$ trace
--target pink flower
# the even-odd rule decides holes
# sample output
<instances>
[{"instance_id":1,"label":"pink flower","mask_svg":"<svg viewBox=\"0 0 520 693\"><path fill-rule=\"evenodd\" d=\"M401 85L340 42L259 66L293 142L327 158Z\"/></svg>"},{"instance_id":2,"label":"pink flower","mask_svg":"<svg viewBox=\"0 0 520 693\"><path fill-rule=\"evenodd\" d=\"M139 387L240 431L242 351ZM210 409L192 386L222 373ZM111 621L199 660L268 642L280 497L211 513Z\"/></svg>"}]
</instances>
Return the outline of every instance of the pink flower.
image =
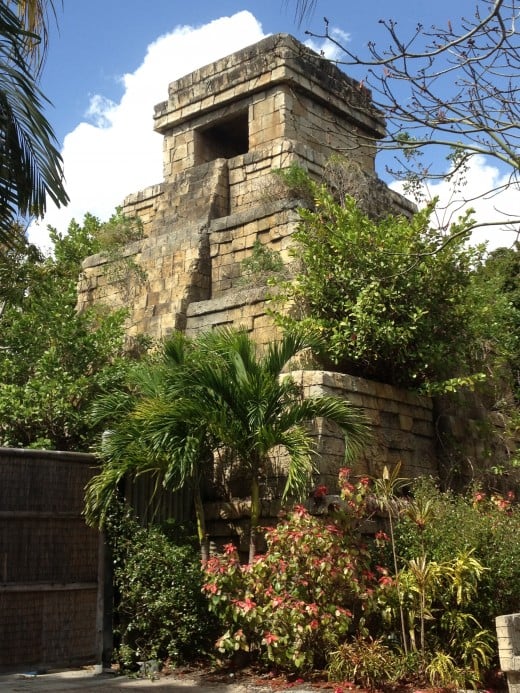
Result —
<instances>
[{"instance_id":1,"label":"pink flower","mask_svg":"<svg viewBox=\"0 0 520 693\"><path fill-rule=\"evenodd\" d=\"M310 603L312 604L307 604L306 609L307 613L314 615L317 615L318 613L318 606L314 603Z\"/></svg>"},{"instance_id":2,"label":"pink flower","mask_svg":"<svg viewBox=\"0 0 520 693\"><path fill-rule=\"evenodd\" d=\"M339 479L340 481L344 481L348 479L350 475L351 471L351 469L346 467L339 469Z\"/></svg>"},{"instance_id":3,"label":"pink flower","mask_svg":"<svg viewBox=\"0 0 520 693\"><path fill-rule=\"evenodd\" d=\"M232 600L232 603L240 609L245 613L247 613L252 610L256 607L256 603L249 598L242 600Z\"/></svg>"},{"instance_id":4,"label":"pink flower","mask_svg":"<svg viewBox=\"0 0 520 693\"><path fill-rule=\"evenodd\" d=\"M352 612L348 609L341 607L337 607L335 611L335 616L338 617L342 615L348 618L352 618Z\"/></svg>"},{"instance_id":5,"label":"pink flower","mask_svg":"<svg viewBox=\"0 0 520 693\"><path fill-rule=\"evenodd\" d=\"M383 575L379 580L379 584L382 586L389 586L393 585L393 580L391 577L387 575Z\"/></svg>"},{"instance_id":6,"label":"pink flower","mask_svg":"<svg viewBox=\"0 0 520 693\"><path fill-rule=\"evenodd\" d=\"M274 634L269 632L265 632L264 635L262 642L268 646L279 640L278 636Z\"/></svg>"}]
</instances>

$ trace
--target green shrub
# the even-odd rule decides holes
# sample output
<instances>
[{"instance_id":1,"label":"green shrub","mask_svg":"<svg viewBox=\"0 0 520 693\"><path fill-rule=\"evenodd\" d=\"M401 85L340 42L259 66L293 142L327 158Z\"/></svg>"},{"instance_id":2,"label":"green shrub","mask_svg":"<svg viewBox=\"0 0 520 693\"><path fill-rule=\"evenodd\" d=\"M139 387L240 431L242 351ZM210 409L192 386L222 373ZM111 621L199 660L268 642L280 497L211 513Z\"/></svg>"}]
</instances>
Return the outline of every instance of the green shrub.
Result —
<instances>
[{"instance_id":1,"label":"green shrub","mask_svg":"<svg viewBox=\"0 0 520 693\"><path fill-rule=\"evenodd\" d=\"M253 245L250 256L246 257L241 263L241 268L242 274L239 281L239 285L248 286L261 286L266 285L276 278L281 276L284 269L284 264L279 252L275 251L264 245L257 238Z\"/></svg>"},{"instance_id":2,"label":"green shrub","mask_svg":"<svg viewBox=\"0 0 520 693\"><path fill-rule=\"evenodd\" d=\"M403 658L394 650L389 647L380 639L375 639L358 636L351 641L341 644L338 649L330 653L328 665L328 676L331 681L347 681L366 688L377 688L384 684L397 681L403 673Z\"/></svg>"},{"instance_id":3,"label":"green shrub","mask_svg":"<svg viewBox=\"0 0 520 693\"><path fill-rule=\"evenodd\" d=\"M351 484L345 477L343 481L351 511L334 519L311 516L302 506L298 506L274 528L266 530L267 551L251 564L241 565L236 550L230 544L223 555L213 557L207 562L204 590L209 597L212 610L218 615L225 632L216 643L220 652L231 654L240 650L259 655L263 660L292 673L306 673L315 668L323 667L329 652L337 647L349 635L364 629L364 624L379 588L377 576L370 569L370 552L355 527L367 494L367 487L365 483Z\"/></svg>"},{"instance_id":4,"label":"green shrub","mask_svg":"<svg viewBox=\"0 0 520 693\"><path fill-rule=\"evenodd\" d=\"M119 643L117 655L124 668L135 668L137 661L155 659L161 660L170 659L174 664L196 659L207 651L215 636L215 622L208 610L207 599L201 594L202 576L199 550L195 543L171 538L172 531L167 532L159 527L140 528L133 520L125 518L114 532L114 525L110 531L114 556L114 584L118 594L115 635Z\"/></svg>"},{"instance_id":5,"label":"green shrub","mask_svg":"<svg viewBox=\"0 0 520 693\"><path fill-rule=\"evenodd\" d=\"M520 612L520 543L518 539L520 532L520 507L514 503L511 495L487 494L478 489L473 489L465 495L439 491L430 480L420 480L414 485L413 492L417 502L428 502L431 508L429 521L420 526L414 520L413 516L403 516L396 529L396 537L398 552L404 562L424 553L432 560L440 563L451 560L456 554L472 550L475 558L486 568L479 580L478 595L468 606L468 610L484 628L494 631L494 620L497 615Z\"/></svg>"},{"instance_id":6,"label":"green shrub","mask_svg":"<svg viewBox=\"0 0 520 693\"><path fill-rule=\"evenodd\" d=\"M277 321L287 328L320 330L323 335L322 359L347 372L406 387L419 387L429 383L472 374L473 314L481 308L470 297L470 282L472 274L483 258L480 250L468 247L468 217L462 218L446 232L434 229L430 219L435 207L430 205L409 219L391 215L376 221L360 210L355 200L347 196L340 205L326 187L310 183L314 192L314 209L299 209L300 224L293 236L293 252L301 266L293 280L279 286Z\"/></svg>"}]
</instances>

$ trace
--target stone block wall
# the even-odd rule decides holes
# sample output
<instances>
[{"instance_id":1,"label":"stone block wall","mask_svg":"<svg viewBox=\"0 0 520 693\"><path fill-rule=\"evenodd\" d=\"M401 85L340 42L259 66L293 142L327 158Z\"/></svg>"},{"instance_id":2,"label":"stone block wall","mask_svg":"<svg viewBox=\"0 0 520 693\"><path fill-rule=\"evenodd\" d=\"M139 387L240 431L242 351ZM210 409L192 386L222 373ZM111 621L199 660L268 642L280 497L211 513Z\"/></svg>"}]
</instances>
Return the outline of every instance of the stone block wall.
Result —
<instances>
[{"instance_id":1,"label":"stone block wall","mask_svg":"<svg viewBox=\"0 0 520 693\"><path fill-rule=\"evenodd\" d=\"M385 464L391 470L397 463L401 464L400 476L411 478L427 475L438 475L432 400L428 398L388 385L345 374L323 371L302 370L291 373L301 387L306 396L333 395L342 397L363 411L371 425L372 439L369 445L351 464L356 474L381 476ZM340 467L345 466L343 437L340 431L324 422L319 422L315 432L318 437L318 451L327 453L320 457L320 483L324 483L331 489L337 489L337 474Z\"/></svg>"},{"instance_id":2,"label":"stone block wall","mask_svg":"<svg viewBox=\"0 0 520 693\"><path fill-rule=\"evenodd\" d=\"M384 136L384 119L372 105L369 91L343 73L334 65L286 34L277 34L200 69L170 84L168 100L155 107L155 130L164 135L164 174L165 180L185 169L198 165L208 154L207 139L213 127L221 140L226 136L226 123L232 123L235 131L241 129L247 137L237 144L248 151L263 149L282 139L292 139L305 142L308 134L315 132L311 143L327 157L348 142L353 155L362 150L366 156L367 168L374 170L374 141Z\"/></svg>"}]
</instances>

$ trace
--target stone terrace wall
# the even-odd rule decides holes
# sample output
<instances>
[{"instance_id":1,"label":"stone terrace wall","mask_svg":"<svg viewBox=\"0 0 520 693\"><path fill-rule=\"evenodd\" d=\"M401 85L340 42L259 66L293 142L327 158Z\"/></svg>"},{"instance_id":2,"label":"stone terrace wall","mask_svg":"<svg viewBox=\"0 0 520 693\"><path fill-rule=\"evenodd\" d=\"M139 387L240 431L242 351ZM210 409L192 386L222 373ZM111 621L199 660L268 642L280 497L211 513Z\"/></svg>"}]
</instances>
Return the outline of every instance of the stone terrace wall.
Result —
<instances>
[{"instance_id":1,"label":"stone terrace wall","mask_svg":"<svg viewBox=\"0 0 520 693\"><path fill-rule=\"evenodd\" d=\"M297 371L292 376L299 382L306 396L330 394L346 398L351 404L362 409L371 424L373 439L364 452L351 465L356 474L381 476L385 464L391 469L400 461L402 477L413 478L426 475L437 476L438 472L433 415L433 407L431 399L385 384L339 373L323 371ZM319 439L319 450L327 453L320 459L320 482L328 485L330 489L337 488L338 469L345 464L343 438L340 431L323 422L316 428Z\"/></svg>"}]
</instances>

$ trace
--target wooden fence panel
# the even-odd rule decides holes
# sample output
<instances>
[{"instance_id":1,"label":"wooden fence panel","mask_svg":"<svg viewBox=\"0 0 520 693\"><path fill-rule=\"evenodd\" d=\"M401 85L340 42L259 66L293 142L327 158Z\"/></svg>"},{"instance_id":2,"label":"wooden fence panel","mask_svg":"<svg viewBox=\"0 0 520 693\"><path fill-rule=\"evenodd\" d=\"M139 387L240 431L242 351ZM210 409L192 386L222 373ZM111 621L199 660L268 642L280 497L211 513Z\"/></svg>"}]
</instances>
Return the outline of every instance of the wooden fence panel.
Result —
<instances>
[{"instance_id":1,"label":"wooden fence panel","mask_svg":"<svg viewBox=\"0 0 520 693\"><path fill-rule=\"evenodd\" d=\"M96 610L98 594L98 532L87 527L82 517L84 487L95 471L95 457L83 454L0 448L0 670L16 670L23 668L38 669L94 662L96 658Z\"/></svg>"}]
</instances>

